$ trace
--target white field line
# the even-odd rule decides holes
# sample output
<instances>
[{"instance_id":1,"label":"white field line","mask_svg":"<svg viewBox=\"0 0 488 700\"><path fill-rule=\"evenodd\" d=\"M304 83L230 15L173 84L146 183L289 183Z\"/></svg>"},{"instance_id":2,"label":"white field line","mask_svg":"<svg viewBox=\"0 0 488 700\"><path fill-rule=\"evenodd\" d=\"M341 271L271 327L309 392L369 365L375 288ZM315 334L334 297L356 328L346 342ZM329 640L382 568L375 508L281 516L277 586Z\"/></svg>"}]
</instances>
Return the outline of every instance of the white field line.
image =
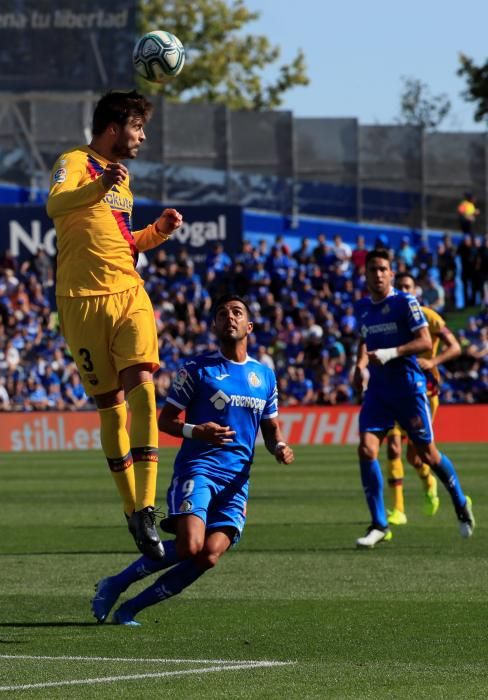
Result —
<instances>
[{"instance_id":1,"label":"white field line","mask_svg":"<svg viewBox=\"0 0 488 700\"><path fill-rule=\"evenodd\" d=\"M174 671L116 676L96 678L71 680L30 684L4 686L0 686L0 692L6 692L21 691L31 689L67 686L90 685L115 682L135 680L143 680L175 676L191 675L204 673L261 668L291 665L295 662L261 661L239 662L227 665L210 666L203 668ZM44 657L34 657L37 658L46 658Z\"/></svg>"},{"instance_id":2,"label":"white field line","mask_svg":"<svg viewBox=\"0 0 488 700\"><path fill-rule=\"evenodd\" d=\"M34 655L16 655L0 654L0 659L47 660L97 661L118 662L134 662L169 663L222 664L248 664L261 663L261 661L247 660L211 659L185 659L163 658L110 657L92 656L72 656L62 655L56 656ZM275 664L280 662L271 662Z\"/></svg>"}]
</instances>

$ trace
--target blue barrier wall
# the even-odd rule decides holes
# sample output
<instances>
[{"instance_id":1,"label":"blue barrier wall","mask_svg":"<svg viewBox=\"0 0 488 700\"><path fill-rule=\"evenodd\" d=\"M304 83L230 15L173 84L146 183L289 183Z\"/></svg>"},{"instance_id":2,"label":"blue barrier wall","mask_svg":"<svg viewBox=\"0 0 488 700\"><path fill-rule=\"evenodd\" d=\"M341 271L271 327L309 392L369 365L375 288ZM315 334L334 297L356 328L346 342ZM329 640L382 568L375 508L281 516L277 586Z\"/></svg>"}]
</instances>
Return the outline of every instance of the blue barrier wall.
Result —
<instances>
[{"instance_id":1,"label":"blue barrier wall","mask_svg":"<svg viewBox=\"0 0 488 700\"><path fill-rule=\"evenodd\" d=\"M337 234L341 235L343 240L353 245L359 235L364 235L367 247L373 247L378 236L385 236L385 242L388 247L396 249L400 247L401 240L405 236L409 236L411 244L415 246L425 237L432 251L435 251L437 244L446 233L440 230L425 230L389 225L358 223L313 217L298 217L296 221L290 218L264 212L244 210L243 228L245 237L254 244L262 237L271 242L277 235L282 235L292 250L298 248L303 237L314 239L320 234L325 234L328 240L332 242L333 237ZM461 239L461 234L450 234L456 245Z\"/></svg>"}]
</instances>

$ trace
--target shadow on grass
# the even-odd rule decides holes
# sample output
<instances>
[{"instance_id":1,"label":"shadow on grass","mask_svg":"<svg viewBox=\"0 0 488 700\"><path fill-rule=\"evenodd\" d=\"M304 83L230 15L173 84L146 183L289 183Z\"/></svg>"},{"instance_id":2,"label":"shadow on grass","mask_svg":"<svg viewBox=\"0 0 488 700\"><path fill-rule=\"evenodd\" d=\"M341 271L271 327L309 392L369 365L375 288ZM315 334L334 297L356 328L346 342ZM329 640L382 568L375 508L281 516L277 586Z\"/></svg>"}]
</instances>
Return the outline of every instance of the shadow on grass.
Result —
<instances>
[{"instance_id":1,"label":"shadow on grass","mask_svg":"<svg viewBox=\"0 0 488 700\"><path fill-rule=\"evenodd\" d=\"M124 527L119 524L115 525L98 524L94 525L90 524L74 524L67 527L71 530L97 530L95 531L104 530L116 530L122 532L127 532L127 527Z\"/></svg>"},{"instance_id":2,"label":"shadow on grass","mask_svg":"<svg viewBox=\"0 0 488 700\"><path fill-rule=\"evenodd\" d=\"M89 627L100 626L100 623L95 621L91 622L52 622L47 621L43 622L16 622L0 623L0 628L42 628L75 627Z\"/></svg>"},{"instance_id":3,"label":"shadow on grass","mask_svg":"<svg viewBox=\"0 0 488 700\"><path fill-rule=\"evenodd\" d=\"M143 556L132 550L88 550L84 551L50 551L28 552L6 552L0 553L0 557L13 556L27 557L34 556L69 556L92 555L100 555L104 556L109 555L120 555L118 554L126 555L135 559L141 556Z\"/></svg>"}]
</instances>

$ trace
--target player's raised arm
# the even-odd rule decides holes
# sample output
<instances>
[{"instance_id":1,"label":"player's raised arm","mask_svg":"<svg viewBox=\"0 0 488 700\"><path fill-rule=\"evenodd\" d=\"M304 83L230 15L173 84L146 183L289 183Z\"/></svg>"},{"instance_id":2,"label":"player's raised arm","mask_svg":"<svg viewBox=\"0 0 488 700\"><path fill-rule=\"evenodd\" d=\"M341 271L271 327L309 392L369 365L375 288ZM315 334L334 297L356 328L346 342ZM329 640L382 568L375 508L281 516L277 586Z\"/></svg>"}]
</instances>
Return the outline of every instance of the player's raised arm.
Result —
<instances>
[{"instance_id":1,"label":"player's raised arm","mask_svg":"<svg viewBox=\"0 0 488 700\"><path fill-rule=\"evenodd\" d=\"M183 218L180 212L173 208L165 208L155 224L156 229L161 236L169 237L176 229L180 227L183 221Z\"/></svg>"},{"instance_id":2,"label":"player's raised arm","mask_svg":"<svg viewBox=\"0 0 488 700\"><path fill-rule=\"evenodd\" d=\"M273 418L269 419L263 419L260 425L265 445L269 452L274 455L274 456L279 463L288 464L292 463L294 460L294 454L292 448L284 441L279 424L277 419Z\"/></svg>"},{"instance_id":3,"label":"player's raised arm","mask_svg":"<svg viewBox=\"0 0 488 700\"><path fill-rule=\"evenodd\" d=\"M133 235L135 240L137 249L141 252L151 249L167 241L171 236L183 223L183 218L180 212L172 208L166 208L154 223L139 231L135 231Z\"/></svg>"},{"instance_id":4,"label":"player's raised arm","mask_svg":"<svg viewBox=\"0 0 488 700\"><path fill-rule=\"evenodd\" d=\"M49 217L53 218L65 216L71 212L98 202L103 198L112 185L110 179L104 180L104 176L98 177L93 181L81 184L85 167L79 154L63 154L56 163L52 171L51 184L46 206L46 210Z\"/></svg>"},{"instance_id":5,"label":"player's raised arm","mask_svg":"<svg viewBox=\"0 0 488 700\"><path fill-rule=\"evenodd\" d=\"M175 437L199 440L220 446L233 442L236 433L228 426L222 426L213 422L208 422L195 425L187 423L179 417L181 413L181 409L173 404L167 403L162 409L158 421L159 430Z\"/></svg>"}]
</instances>

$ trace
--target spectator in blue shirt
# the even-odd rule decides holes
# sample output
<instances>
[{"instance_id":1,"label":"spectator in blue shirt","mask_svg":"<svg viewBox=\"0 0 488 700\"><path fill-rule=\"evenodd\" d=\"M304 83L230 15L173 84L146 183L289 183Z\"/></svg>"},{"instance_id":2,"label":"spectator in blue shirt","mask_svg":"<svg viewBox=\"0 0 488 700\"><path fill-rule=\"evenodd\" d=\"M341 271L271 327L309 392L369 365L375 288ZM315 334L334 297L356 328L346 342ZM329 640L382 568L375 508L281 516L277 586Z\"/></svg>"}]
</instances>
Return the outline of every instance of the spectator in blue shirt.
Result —
<instances>
[{"instance_id":1,"label":"spectator in blue shirt","mask_svg":"<svg viewBox=\"0 0 488 700\"><path fill-rule=\"evenodd\" d=\"M22 411L31 410L29 402L29 393L27 388L26 383L21 377L14 381L14 391L11 395L11 405L13 410L18 411Z\"/></svg>"},{"instance_id":2,"label":"spectator in blue shirt","mask_svg":"<svg viewBox=\"0 0 488 700\"><path fill-rule=\"evenodd\" d=\"M422 290L422 302L427 306L439 313L444 312L445 300L445 295L443 287L432 276L428 276Z\"/></svg>"},{"instance_id":3,"label":"spectator in blue shirt","mask_svg":"<svg viewBox=\"0 0 488 700\"><path fill-rule=\"evenodd\" d=\"M63 397L61 393L61 388L59 383L53 383L48 386L47 393L47 403L46 408L49 410L57 410L61 411L65 409L65 403Z\"/></svg>"},{"instance_id":4,"label":"spectator in blue shirt","mask_svg":"<svg viewBox=\"0 0 488 700\"><path fill-rule=\"evenodd\" d=\"M232 265L232 260L226 252L222 243L216 242L213 247L213 250L207 255L206 264L207 270L211 270L218 274L220 274L228 270Z\"/></svg>"},{"instance_id":5,"label":"spectator in blue shirt","mask_svg":"<svg viewBox=\"0 0 488 700\"><path fill-rule=\"evenodd\" d=\"M354 312L354 308L351 304L344 309L344 314L341 318L339 322L339 326L341 330L346 333L354 333L356 329L357 325L357 320Z\"/></svg>"},{"instance_id":6,"label":"spectator in blue shirt","mask_svg":"<svg viewBox=\"0 0 488 700\"><path fill-rule=\"evenodd\" d=\"M253 271L255 266L254 249L252 245L248 240L243 240L241 247L241 252L236 255L235 260L236 263L240 263L246 271Z\"/></svg>"},{"instance_id":7,"label":"spectator in blue shirt","mask_svg":"<svg viewBox=\"0 0 488 700\"><path fill-rule=\"evenodd\" d=\"M251 286L255 290L262 286L269 287L271 283L271 278L269 272L266 270L264 261L260 261L256 263L255 268L250 272L250 276Z\"/></svg>"},{"instance_id":8,"label":"spectator in blue shirt","mask_svg":"<svg viewBox=\"0 0 488 700\"><path fill-rule=\"evenodd\" d=\"M303 362L304 352L304 346L302 340L302 336L300 331L296 330L292 332L291 337L285 349L285 353L289 364L300 364Z\"/></svg>"},{"instance_id":9,"label":"spectator in blue shirt","mask_svg":"<svg viewBox=\"0 0 488 700\"><path fill-rule=\"evenodd\" d=\"M403 261L407 267L407 269L411 269L414 264L416 256L416 250L411 245L409 236L402 236L400 247L397 252L396 257L397 261Z\"/></svg>"},{"instance_id":10,"label":"spectator in blue shirt","mask_svg":"<svg viewBox=\"0 0 488 700\"><path fill-rule=\"evenodd\" d=\"M330 359L333 360L333 365L339 365L343 368L346 364L346 355L345 348L343 344L339 339L330 335L328 340L325 344L325 348L329 354Z\"/></svg>"},{"instance_id":11,"label":"spectator in blue shirt","mask_svg":"<svg viewBox=\"0 0 488 700\"><path fill-rule=\"evenodd\" d=\"M306 377L304 368L298 365L296 368L295 376L290 383L289 388L290 395L300 404L305 405L313 404L315 401L315 395L312 381Z\"/></svg>"},{"instance_id":12,"label":"spectator in blue shirt","mask_svg":"<svg viewBox=\"0 0 488 700\"><path fill-rule=\"evenodd\" d=\"M433 255L429 247L427 239L423 239L420 244L417 250L414 263L415 267L420 271L427 271L432 267L433 263Z\"/></svg>"},{"instance_id":13,"label":"spectator in blue shirt","mask_svg":"<svg viewBox=\"0 0 488 700\"><path fill-rule=\"evenodd\" d=\"M32 390L29 393L28 399L34 411L35 410L44 410L48 407L47 393L39 378L34 381Z\"/></svg>"},{"instance_id":14,"label":"spectator in blue shirt","mask_svg":"<svg viewBox=\"0 0 488 700\"><path fill-rule=\"evenodd\" d=\"M77 370L73 370L70 375L68 381L65 386L65 396L68 408L75 410L86 408L89 400L81 382L80 376Z\"/></svg>"},{"instance_id":15,"label":"spectator in blue shirt","mask_svg":"<svg viewBox=\"0 0 488 700\"><path fill-rule=\"evenodd\" d=\"M269 256L266 262L266 266L272 277L272 281L277 278L281 280L286 279L289 268L296 269L297 267L297 263L295 259L291 257L291 255L283 251L282 247L274 246L273 247Z\"/></svg>"}]
</instances>

